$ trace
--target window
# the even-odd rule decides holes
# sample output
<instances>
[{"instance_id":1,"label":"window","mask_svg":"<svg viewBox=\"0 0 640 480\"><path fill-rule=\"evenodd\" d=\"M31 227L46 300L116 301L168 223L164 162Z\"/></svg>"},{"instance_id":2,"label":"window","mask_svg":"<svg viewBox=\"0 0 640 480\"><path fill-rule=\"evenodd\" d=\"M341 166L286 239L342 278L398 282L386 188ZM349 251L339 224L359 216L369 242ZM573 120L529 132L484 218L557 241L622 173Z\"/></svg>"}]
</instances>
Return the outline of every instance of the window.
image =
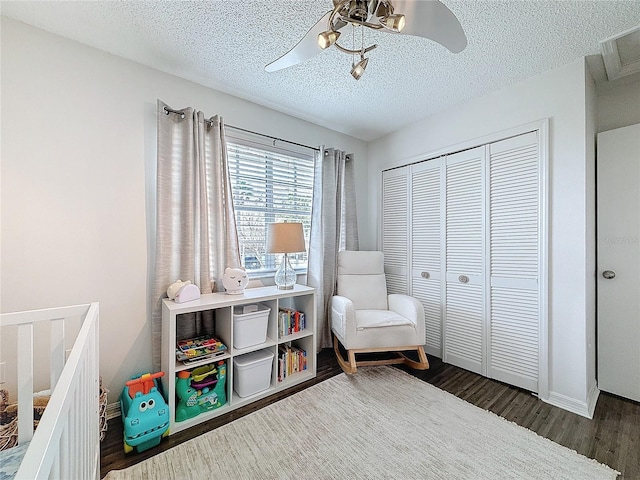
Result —
<instances>
[{"instance_id":1,"label":"window","mask_svg":"<svg viewBox=\"0 0 640 480\"><path fill-rule=\"evenodd\" d=\"M266 254L266 227L269 223L286 221L302 223L306 245L309 246L314 166L314 160L312 155L259 145L234 138L227 137L227 148L229 164L229 171L237 226L241 261L248 272L274 271L277 267L275 254ZM307 264L307 252L289 255L291 265L296 269L306 270Z\"/></svg>"}]
</instances>

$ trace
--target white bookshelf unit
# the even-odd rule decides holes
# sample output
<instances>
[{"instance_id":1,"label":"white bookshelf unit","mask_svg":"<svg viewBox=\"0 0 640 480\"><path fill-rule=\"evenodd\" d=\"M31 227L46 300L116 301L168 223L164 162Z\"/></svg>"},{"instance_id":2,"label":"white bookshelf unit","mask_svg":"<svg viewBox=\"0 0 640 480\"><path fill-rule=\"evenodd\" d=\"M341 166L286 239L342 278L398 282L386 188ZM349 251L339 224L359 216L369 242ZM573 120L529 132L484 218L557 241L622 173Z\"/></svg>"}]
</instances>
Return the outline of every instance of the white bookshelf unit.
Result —
<instances>
[{"instance_id":1,"label":"white bookshelf unit","mask_svg":"<svg viewBox=\"0 0 640 480\"><path fill-rule=\"evenodd\" d=\"M161 367L163 372L162 385L170 411L170 434L184 430L247 404L315 377L316 373L316 342L315 337L316 323L315 318L316 306L315 289L302 285L295 285L292 290L279 290L274 286L246 289L243 294L233 295L222 293L204 294L197 300L180 304L168 299L163 299L162 316L162 350ZM176 421L176 406L178 402L175 387L176 376L179 372L217 363L221 360L225 360L227 369L226 384L226 404L183 421ZM213 335L228 347L224 354L186 364L176 359L176 345L181 328L180 321L194 322L193 315L187 316L183 314L189 314L213 311L214 325ZM240 397L234 390L234 361L246 353L267 350L273 353L273 359L270 384L269 388L250 396ZM240 349L233 348L234 323L233 319L234 307L259 304L269 307L266 342ZM307 352L306 369L288 376L282 381L278 381L278 352L280 346L295 346ZM278 313L280 308L287 308L305 313L305 329L287 336L278 336Z\"/></svg>"}]
</instances>

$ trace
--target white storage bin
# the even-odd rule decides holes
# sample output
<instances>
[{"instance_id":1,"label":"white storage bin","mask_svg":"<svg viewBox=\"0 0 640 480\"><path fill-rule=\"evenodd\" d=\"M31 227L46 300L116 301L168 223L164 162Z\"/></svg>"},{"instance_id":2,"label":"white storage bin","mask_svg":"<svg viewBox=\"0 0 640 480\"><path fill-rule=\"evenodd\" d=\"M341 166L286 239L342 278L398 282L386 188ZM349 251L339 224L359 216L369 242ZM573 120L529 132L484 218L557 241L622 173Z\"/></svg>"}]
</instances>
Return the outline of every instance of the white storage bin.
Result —
<instances>
[{"instance_id":1,"label":"white storage bin","mask_svg":"<svg viewBox=\"0 0 640 480\"><path fill-rule=\"evenodd\" d=\"M269 314L270 308L258 303L256 311L243 313L246 306L239 306L234 308L233 323L233 347L238 349L245 348L263 343L266 341Z\"/></svg>"},{"instance_id":2,"label":"white storage bin","mask_svg":"<svg viewBox=\"0 0 640 480\"><path fill-rule=\"evenodd\" d=\"M233 376L234 389L240 397L246 397L260 392L269 389L271 382L273 358L274 354L271 350L260 350L258 351L249 353L234 358Z\"/></svg>"}]
</instances>

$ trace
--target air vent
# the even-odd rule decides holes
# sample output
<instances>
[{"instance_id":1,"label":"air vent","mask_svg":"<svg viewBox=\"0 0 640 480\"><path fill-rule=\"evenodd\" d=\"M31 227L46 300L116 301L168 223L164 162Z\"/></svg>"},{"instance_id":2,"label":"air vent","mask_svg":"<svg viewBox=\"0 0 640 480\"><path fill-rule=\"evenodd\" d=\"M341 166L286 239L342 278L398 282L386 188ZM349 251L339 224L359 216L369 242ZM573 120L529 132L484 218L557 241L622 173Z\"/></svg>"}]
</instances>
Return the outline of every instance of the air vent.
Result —
<instances>
[{"instance_id":1,"label":"air vent","mask_svg":"<svg viewBox=\"0 0 640 480\"><path fill-rule=\"evenodd\" d=\"M600 42L602 51L602 54L609 81L640 72L640 26L638 26Z\"/></svg>"}]
</instances>

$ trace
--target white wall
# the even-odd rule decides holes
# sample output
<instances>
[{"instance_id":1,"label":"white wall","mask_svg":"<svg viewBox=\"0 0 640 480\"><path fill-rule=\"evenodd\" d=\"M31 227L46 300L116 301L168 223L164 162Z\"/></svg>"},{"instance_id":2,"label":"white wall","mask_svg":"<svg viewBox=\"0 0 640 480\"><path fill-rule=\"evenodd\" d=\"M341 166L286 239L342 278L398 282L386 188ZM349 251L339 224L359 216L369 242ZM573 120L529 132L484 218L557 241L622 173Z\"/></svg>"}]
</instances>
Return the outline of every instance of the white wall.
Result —
<instances>
[{"instance_id":1,"label":"white wall","mask_svg":"<svg viewBox=\"0 0 640 480\"><path fill-rule=\"evenodd\" d=\"M564 67L542 74L433 116L369 144L369 160L370 236L377 238L380 191L380 172L385 167L402 165L428 156L429 152L446 151L448 147L514 127L546 118L550 119L549 196L549 384L550 401L586 414L587 390L594 380L587 366L593 352L587 352L586 345L591 332L587 332L586 318L594 314L590 290L593 284L593 272L587 272L587 260L594 254L586 249L592 247L587 238L589 227L587 199L591 183L586 151L585 62L581 60Z\"/></svg>"},{"instance_id":2,"label":"white wall","mask_svg":"<svg viewBox=\"0 0 640 480\"><path fill-rule=\"evenodd\" d=\"M147 276L150 235L148 214L153 191L156 138L156 98L176 108L192 106L210 115L221 114L226 123L309 145L327 144L355 154L358 183L357 200L363 248L367 248L367 177L366 146L364 142L122 59L2 17L1 32L1 123L1 268L0 311L6 312L99 301L101 310L101 372L113 403L130 375L151 370L151 345L147 306Z\"/></svg>"},{"instance_id":3,"label":"white wall","mask_svg":"<svg viewBox=\"0 0 640 480\"><path fill-rule=\"evenodd\" d=\"M598 105L597 128L598 133L622 127L640 123L640 73L630 77L624 77L618 80L611 82L607 82L598 86Z\"/></svg>"}]
</instances>

